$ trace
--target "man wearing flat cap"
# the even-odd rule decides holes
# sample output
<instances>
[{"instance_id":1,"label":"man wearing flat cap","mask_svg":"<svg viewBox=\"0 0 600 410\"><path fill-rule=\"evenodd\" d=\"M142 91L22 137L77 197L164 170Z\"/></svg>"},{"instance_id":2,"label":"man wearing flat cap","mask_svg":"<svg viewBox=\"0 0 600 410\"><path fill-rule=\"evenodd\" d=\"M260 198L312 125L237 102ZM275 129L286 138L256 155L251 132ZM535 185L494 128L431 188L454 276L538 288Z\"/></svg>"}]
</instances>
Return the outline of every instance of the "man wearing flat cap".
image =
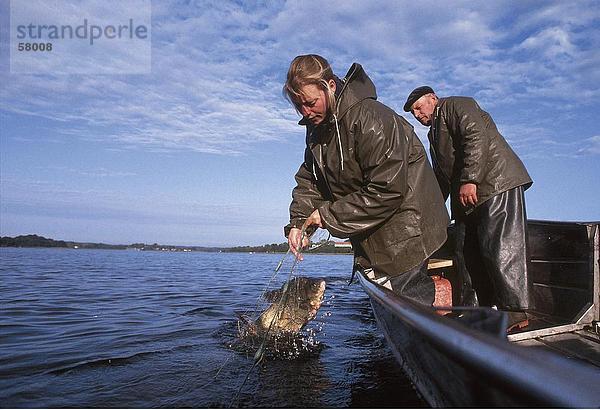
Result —
<instances>
[{"instance_id":1,"label":"man wearing flat cap","mask_svg":"<svg viewBox=\"0 0 600 410\"><path fill-rule=\"evenodd\" d=\"M417 88L410 93L404 106L404 111L411 112L420 123L431 128L428 133L433 167L441 189L445 198L451 197L452 217L455 221L455 257L458 272L463 281L461 295L463 304L495 306L509 312L509 330L528 325L527 317L524 311L529 308L529 283L527 276L526 214L524 192L533 183L523 164L500 133L490 115L482 109L472 97L454 97L438 98L431 87L423 86Z\"/></svg>"}]
</instances>

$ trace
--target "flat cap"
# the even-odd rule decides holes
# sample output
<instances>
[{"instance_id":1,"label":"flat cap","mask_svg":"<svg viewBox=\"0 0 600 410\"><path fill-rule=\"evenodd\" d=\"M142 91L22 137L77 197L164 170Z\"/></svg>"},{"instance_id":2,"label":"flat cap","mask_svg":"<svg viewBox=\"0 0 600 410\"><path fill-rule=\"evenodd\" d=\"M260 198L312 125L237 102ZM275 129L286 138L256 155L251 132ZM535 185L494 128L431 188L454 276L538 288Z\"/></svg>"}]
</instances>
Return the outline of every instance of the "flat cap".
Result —
<instances>
[{"instance_id":1,"label":"flat cap","mask_svg":"<svg viewBox=\"0 0 600 410\"><path fill-rule=\"evenodd\" d=\"M424 95L431 93L434 93L434 91L431 87L427 86L422 86L413 90L409 95L405 103L403 108L405 112L410 112L412 106L418 99Z\"/></svg>"}]
</instances>

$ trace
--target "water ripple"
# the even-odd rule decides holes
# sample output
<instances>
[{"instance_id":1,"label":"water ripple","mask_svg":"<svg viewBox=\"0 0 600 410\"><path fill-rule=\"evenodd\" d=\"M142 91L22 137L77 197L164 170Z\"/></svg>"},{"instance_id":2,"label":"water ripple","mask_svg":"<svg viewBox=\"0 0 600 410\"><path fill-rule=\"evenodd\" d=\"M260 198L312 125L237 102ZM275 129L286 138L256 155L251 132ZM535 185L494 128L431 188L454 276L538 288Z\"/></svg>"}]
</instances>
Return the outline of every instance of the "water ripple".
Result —
<instances>
[{"instance_id":1,"label":"water ripple","mask_svg":"<svg viewBox=\"0 0 600 410\"><path fill-rule=\"evenodd\" d=\"M0 399L3 407L227 407L237 392L239 407L350 407L368 402L355 398L353 392L360 390L366 398L384 391L394 391L395 396L414 397L411 408L423 405L403 384L406 379L399 373L370 312L369 303L360 286L348 284L353 259L346 255L329 256L310 255L295 269L298 275L326 278L327 284L326 297L317 318L306 326L304 336L315 348L297 360L283 360L273 353L251 373L256 345L234 345L236 312L252 312L283 255L184 253L49 249L18 249L0 248ZM279 287L288 276L292 263L289 257L270 287ZM407 403L389 395L387 401L373 401L384 407ZM243 390L239 391L247 373L250 377ZM379 359L374 368L370 360L371 356Z\"/></svg>"}]
</instances>

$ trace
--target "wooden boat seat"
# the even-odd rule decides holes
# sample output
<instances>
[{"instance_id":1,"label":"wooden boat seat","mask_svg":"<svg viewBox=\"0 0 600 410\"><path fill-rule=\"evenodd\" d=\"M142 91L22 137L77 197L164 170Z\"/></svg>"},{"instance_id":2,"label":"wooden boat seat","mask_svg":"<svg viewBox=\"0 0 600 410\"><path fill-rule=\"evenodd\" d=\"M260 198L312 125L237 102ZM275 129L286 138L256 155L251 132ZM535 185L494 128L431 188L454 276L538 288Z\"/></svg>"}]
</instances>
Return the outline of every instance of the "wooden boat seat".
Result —
<instances>
[{"instance_id":1,"label":"wooden boat seat","mask_svg":"<svg viewBox=\"0 0 600 410\"><path fill-rule=\"evenodd\" d=\"M454 262L450 259L439 259L433 258L429 260L428 269L430 271L438 269L452 267Z\"/></svg>"}]
</instances>

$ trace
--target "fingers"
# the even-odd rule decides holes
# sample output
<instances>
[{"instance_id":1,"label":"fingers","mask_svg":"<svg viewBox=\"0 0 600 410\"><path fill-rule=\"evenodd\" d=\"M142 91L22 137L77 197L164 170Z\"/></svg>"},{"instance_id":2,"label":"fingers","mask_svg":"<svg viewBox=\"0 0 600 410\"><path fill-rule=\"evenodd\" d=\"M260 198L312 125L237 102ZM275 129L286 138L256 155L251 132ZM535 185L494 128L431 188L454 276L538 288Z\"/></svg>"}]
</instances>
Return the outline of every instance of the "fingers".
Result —
<instances>
[{"instance_id":1,"label":"fingers","mask_svg":"<svg viewBox=\"0 0 600 410\"><path fill-rule=\"evenodd\" d=\"M464 194L459 197L459 199L460 203L464 206L470 205L475 206L477 203L477 198L476 194Z\"/></svg>"},{"instance_id":2,"label":"fingers","mask_svg":"<svg viewBox=\"0 0 600 410\"><path fill-rule=\"evenodd\" d=\"M288 239L288 243L290 250L298 260L303 260L303 257L300 251L303 246L305 241L301 237L301 230L297 228L292 228L289 234Z\"/></svg>"},{"instance_id":3,"label":"fingers","mask_svg":"<svg viewBox=\"0 0 600 410\"><path fill-rule=\"evenodd\" d=\"M290 249L290 250L297 260L303 260L303 257L298 248L289 241L288 242Z\"/></svg>"},{"instance_id":4,"label":"fingers","mask_svg":"<svg viewBox=\"0 0 600 410\"><path fill-rule=\"evenodd\" d=\"M463 207L470 206L468 205L472 206L476 205L477 201L473 196L462 196L459 201Z\"/></svg>"},{"instance_id":5,"label":"fingers","mask_svg":"<svg viewBox=\"0 0 600 410\"><path fill-rule=\"evenodd\" d=\"M296 255L297 251L296 247L292 239L292 235L290 234L288 238L288 245L291 252L295 255Z\"/></svg>"},{"instance_id":6,"label":"fingers","mask_svg":"<svg viewBox=\"0 0 600 410\"><path fill-rule=\"evenodd\" d=\"M459 192L459 201L461 205L465 207L469 205L474 206L476 205L478 200L477 195L477 185L470 183L468 183L461 186Z\"/></svg>"},{"instance_id":7,"label":"fingers","mask_svg":"<svg viewBox=\"0 0 600 410\"><path fill-rule=\"evenodd\" d=\"M310 245L310 239L306 236L304 236L303 239L302 244L302 248L305 248Z\"/></svg>"},{"instance_id":8,"label":"fingers","mask_svg":"<svg viewBox=\"0 0 600 410\"><path fill-rule=\"evenodd\" d=\"M310 244L310 238L306 235L302 235L302 230L297 228L292 228L288 236L288 244L291 252L293 253L297 260L303 260L303 256L301 250L309 246Z\"/></svg>"},{"instance_id":9,"label":"fingers","mask_svg":"<svg viewBox=\"0 0 600 410\"><path fill-rule=\"evenodd\" d=\"M312 225L315 225L322 228L322 224L320 214L318 210L319 209L315 209L312 213L306 220L304 224L305 227L308 227Z\"/></svg>"},{"instance_id":10,"label":"fingers","mask_svg":"<svg viewBox=\"0 0 600 410\"><path fill-rule=\"evenodd\" d=\"M290 247L291 251L295 257L297 259L295 260L301 261L303 260L303 256L301 252L299 250Z\"/></svg>"}]
</instances>

